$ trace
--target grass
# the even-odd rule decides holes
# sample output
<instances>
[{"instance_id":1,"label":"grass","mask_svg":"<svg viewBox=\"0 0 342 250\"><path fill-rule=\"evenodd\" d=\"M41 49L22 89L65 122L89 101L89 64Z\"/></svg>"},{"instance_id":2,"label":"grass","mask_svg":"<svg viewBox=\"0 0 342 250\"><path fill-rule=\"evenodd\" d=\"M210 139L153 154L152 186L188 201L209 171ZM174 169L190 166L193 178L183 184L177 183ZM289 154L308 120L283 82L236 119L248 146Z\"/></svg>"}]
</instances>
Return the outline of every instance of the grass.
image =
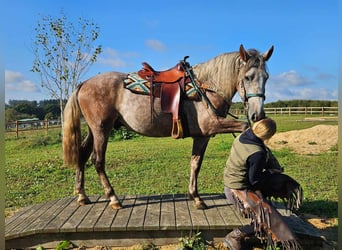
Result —
<instances>
[{"instance_id":1,"label":"grass","mask_svg":"<svg viewBox=\"0 0 342 250\"><path fill-rule=\"evenodd\" d=\"M117 194L150 194L187 193L189 177L189 165L192 143L192 138L176 140L169 138L158 138L136 137L130 140L119 140L112 138L107 149L106 165L107 173L114 187ZM49 134L32 132L27 132L20 134L17 140L13 134L5 134L5 154L6 164L5 168L6 182L6 201L5 210L6 214L18 208L38 203L73 195L74 175L74 170L63 166L60 130L50 131ZM337 217L337 153L323 153L319 155L311 155L301 156L285 150L274 152L279 161L285 168L286 173L293 177L303 185L305 198L302 212L329 217ZM199 177L199 193L223 193L223 171L234 137L228 133L214 136L210 141ZM279 131L286 131L311 127L323 122L295 122L303 117L292 116L280 117L274 117L277 122ZM88 195L103 194L103 190L95 170L89 163L85 176L85 185ZM323 123L337 125L336 121Z\"/></svg>"}]
</instances>

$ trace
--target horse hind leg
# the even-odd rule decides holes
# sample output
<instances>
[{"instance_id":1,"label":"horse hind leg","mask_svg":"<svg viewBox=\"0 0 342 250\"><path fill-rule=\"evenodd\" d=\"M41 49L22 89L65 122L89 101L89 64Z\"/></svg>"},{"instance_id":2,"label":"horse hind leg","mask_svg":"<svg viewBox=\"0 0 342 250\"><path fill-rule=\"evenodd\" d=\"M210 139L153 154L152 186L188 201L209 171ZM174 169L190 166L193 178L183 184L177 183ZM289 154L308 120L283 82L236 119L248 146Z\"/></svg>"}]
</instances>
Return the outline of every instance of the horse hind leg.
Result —
<instances>
[{"instance_id":1,"label":"horse hind leg","mask_svg":"<svg viewBox=\"0 0 342 250\"><path fill-rule=\"evenodd\" d=\"M77 201L79 205L83 205L91 203L91 202L86 194L84 186L84 175L85 165L87 161L88 160L93 148L93 137L92 133L90 129L88 129L88 134L87 136L82 143L79 150L79 160L76 169L75 182L75 186L74 190L75 194L78 194L78 199Z\"/></svg>"},{"instance_id":2,"label":"horse hind leg","mask_svg":"<svg viewBox=\"0 0 342 250\"><path fill-rule=\"evenodd\" d=\"M106 197L110 199L110 203L109 205L114 209L118 209L122 208L121 202L119 200L114 191L113 187L112 187L105 171L105 157L108 140L110 129L108 129L109 131L105 133L101 129L97 131L96 135L94 135L94 152L93 159L95 167L95 168L100 179L100 181L104 189Z\"/></svg>"}]
</instances>

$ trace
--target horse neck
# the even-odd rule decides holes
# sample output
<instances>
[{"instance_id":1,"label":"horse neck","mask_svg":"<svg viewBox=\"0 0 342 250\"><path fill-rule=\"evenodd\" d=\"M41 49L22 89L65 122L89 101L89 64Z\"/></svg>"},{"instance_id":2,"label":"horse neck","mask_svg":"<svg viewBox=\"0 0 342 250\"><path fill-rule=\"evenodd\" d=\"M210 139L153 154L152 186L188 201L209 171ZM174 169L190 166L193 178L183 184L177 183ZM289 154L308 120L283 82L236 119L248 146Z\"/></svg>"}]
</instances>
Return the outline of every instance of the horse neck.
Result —
<instances>
[{"instance_id":1,"label":"horse neck","mask_svg":"<svg viewBox=\"0 0 342 250\"><path fill-rule=\"evenodd\" d=\"M207 62L195 65L193 68L195 74L200 83L208 85L210 89L214 90L222 94L227 101L231 101L237 90L236 88L238 80L239 70L241 62L238 52L233 52L231 53L226 53L218 56L212 59Z\"/></svg>"}]
</instances>

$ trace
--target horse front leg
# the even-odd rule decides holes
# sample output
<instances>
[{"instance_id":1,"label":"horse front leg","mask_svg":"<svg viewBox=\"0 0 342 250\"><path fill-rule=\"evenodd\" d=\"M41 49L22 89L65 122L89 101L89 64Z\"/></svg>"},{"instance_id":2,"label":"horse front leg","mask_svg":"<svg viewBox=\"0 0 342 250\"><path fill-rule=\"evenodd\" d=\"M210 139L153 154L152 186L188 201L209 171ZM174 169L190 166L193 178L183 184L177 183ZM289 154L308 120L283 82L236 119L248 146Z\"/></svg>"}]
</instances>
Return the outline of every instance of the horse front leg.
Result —
<instances>
[{"instance_id":1,"label":"horse front leg","mask_svg":"<svg viewBox=\"0 0 342 250\"><path fill-rule=\"evenodd\" d=\"M249 126L250 125L246 122L239 121L226 119L227 118L217 117L216 125L211 128L215 131L212 131L213 134L226 133L242 132L246 130Z\"/></svg>"},{"instance_id":2,"label":"horse front leg","mask_svg":"<svg viewBox=\"0 0 342 250\"><path fill-rule=\"evenodd\" d=\"M189 192L189 196L190 200L194 200L196 209L206 209L207 207L205 203L200 197L198 193L197 181L201 166L203 159L210 137L196 137L194 138L193 139L193 143L192 154L190 164L190 173Z\"/></svg>"}]
</instances>

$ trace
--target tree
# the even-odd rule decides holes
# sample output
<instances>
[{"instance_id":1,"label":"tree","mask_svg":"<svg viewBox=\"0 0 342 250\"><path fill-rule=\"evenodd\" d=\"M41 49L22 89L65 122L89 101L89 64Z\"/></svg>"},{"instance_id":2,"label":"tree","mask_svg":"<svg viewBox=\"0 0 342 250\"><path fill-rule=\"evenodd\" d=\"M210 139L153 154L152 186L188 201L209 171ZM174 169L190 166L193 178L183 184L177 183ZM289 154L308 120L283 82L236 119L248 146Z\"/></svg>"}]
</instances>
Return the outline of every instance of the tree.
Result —
<instances>
[{"instance_id":1,"label":"tree","mask_svg":"<svg viewBox=\"0 0 342 250\"><path fill-rule=\"evenodd\" d=\"M77 27L74 23L68 21L65 14L61 11L61 17L54 17L50 16L42 17L41 21L38 21L35 31L34 52L35 59L31 70L39 74L41 81L41 86L48 90L52 98L59 100L59 104L61 116L62 128L63 126L63 112L65 103L69 96L75 88L89 68L97 59L97 57L102 51L101 44L93 48L93 44L98 37L99 33L99 27L92 21L83 18L79 18Z\"/></svg>"}]
</instances>

